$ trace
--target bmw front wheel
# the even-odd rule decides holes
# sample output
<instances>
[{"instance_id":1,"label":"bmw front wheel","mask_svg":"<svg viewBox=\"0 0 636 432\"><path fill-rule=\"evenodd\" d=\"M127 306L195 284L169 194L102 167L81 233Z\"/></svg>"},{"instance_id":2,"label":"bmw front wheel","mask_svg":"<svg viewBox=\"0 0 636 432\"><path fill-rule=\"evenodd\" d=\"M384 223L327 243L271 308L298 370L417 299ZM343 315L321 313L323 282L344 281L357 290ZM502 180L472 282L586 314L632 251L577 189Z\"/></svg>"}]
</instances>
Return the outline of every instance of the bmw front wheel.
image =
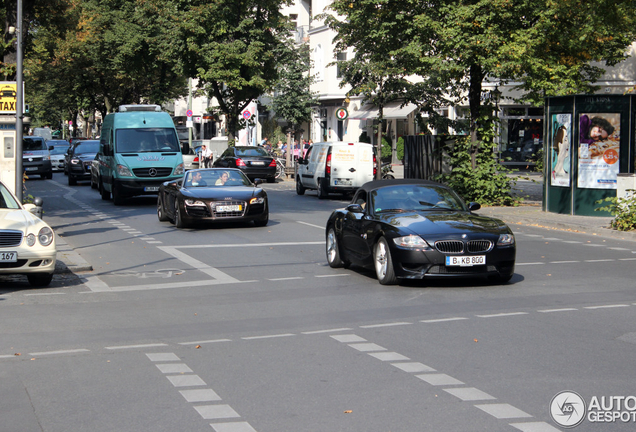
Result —
<instances>
[{"instance_id":1,"label":"bmw front wheel","mask_svg":"<svg viewBox=\"0 0 636 432\"><path fill-rule=\"evenodd\" d=\"M328 263L330 267L335 268L339 268L344 266L344 263L340 257L339 246L337 235L332 225L328 230L327 234L326 243L326 254Z\"/></svg>"},{"instance_id":2,"label":"bmw front wheel","mask_svg":"<svg viewBox=\"0 0 636 432\"><path fill-rule=\"evenodd\" d=\"M397 279L395 275L394 269L389 247L387 240L383 237L381 237L376 244L374 250L374 265L378 281L383 285L392 285L396 283Z\"/></svg>"}]
</instances>

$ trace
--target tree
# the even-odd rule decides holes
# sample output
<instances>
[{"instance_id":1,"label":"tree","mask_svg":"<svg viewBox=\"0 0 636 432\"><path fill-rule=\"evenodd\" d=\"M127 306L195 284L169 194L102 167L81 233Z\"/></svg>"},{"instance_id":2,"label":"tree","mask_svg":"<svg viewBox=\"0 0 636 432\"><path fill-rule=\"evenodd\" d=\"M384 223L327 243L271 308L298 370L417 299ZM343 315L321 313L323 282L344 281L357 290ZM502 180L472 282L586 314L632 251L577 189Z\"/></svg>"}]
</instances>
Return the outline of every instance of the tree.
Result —
<instances>
[{"instance_id":1,"label":"tree","mask_svg":"<svg viewBox=\"0 0 636 432\"><path fill-rule=\"evenodd\" d=\"M165 23L169 33L176 35L165 48L172 57L181 59L184 74L199 78L199 84L219 103L219 111L226 116L229 141L233 142L238 131L246 122L239 116L246 106L261 95L270 92L278 79L279 67L283 60L281 47L290 35L290 20L281 13L281 8L289 4L290 0L228 0L224 1L194 0L149 0L157 9L163 20L170 19Z\"/></svg>"},{"instance_id":2,"label":"tree","mask_svg":"<svg viewBox=\"0 0 636 432\"><path fill-rule=\"evenodd\" d=\"M310 87L315 78L309 74L310 66L310 59L307 45L298 46L290 39L285 46L281 47L284 51L283 55L284 60L279 65L279 79L274 88L274 93L271 103L271 108L275 113L276 117L287 122L287 128L286 132L290 134L298 132L302 123L311 121L312 107L318 104L315 94L311 92ZM292 152L287 152L288 164Z\"/></svg>"}]
</instances>

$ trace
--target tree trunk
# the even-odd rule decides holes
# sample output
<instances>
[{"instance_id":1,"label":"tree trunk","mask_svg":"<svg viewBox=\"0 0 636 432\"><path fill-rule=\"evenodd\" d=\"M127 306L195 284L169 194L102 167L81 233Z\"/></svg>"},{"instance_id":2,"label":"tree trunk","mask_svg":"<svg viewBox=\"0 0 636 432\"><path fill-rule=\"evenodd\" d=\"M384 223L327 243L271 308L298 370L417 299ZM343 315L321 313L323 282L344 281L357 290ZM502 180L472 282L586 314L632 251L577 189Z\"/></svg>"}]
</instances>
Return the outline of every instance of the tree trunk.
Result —
<instances>
[{"instance_id":1,"label":"tree trunk","mask_svg":"<svg viewBox=\"0 0 636 432\"><path fill-rule=\"evenodd\" d=\"M378 106L379 110L378 126L377 141L376 170L376 179L382 179L381 165L382 161L381 155L382 149L382 127L383 109L383 105L381 104Z\"/></svg>"},{"instance_id":2,"label":"tree trunk","mask_svg":"<svg viewBox=\"0 0 636 432\"><path fill-rule=\"evenodd\" d=\"M479 141L480 137L478 131L478 120L480 116L481 106L481 95L483 75L481 66L477 65L471 65L470 70L469 105L470 111L470 127L471 149L471 158L472 168L476 169L476 157L479 150Z\"/></svg>"}]
</instances>

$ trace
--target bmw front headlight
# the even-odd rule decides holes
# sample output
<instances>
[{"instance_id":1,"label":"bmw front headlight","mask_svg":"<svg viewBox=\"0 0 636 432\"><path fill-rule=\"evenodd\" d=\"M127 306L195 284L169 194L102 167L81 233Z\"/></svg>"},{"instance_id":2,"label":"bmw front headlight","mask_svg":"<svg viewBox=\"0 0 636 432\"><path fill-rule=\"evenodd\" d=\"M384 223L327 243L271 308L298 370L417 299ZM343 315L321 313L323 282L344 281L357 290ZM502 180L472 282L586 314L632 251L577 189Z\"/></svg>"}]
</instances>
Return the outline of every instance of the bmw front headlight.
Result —
<instances>
[{"instance_id":1,"label":"bmw front headlight","mask_svg":"<svg viewBox=\"0 0 636 432\"><path fill-rule=\"evenodd\" d=\"M52 243L54 238L54 234L52 230L48 227L45 227L41 228L38 234L38 239L39 243L43 246L48 246Z\"/></svg>"},{"instance_id":2,"label":"bmw front headlight","mask_svg":"<svg viewBox=\"0 0 636 432\"><path fill-rule=\"evenodd\" d=\"M70 162L74 165L81 164L81 160L76 158L72 158Z\"/></svg>"},{"instance_id":3,"label":"bmw front headlight","mask_svg":"<svg viewBox=\"0 0 636 432\"><path fill-rule=\"evenodd\" d=\"M409 249L432 250L431 246L424 239L419 236L413 235L407 235L409 236L398 237L393 239L394 243L401 248Z\"/></svg>"},{"instance_id":4,"label":"bmw front headlight","mask_svg":"<svg viewBox=\"0 0 636 432\"><path fill-rule=\"evenodd\" d=\"M498 239L497 246L510 246L515 244L514 234L501 234Z\"/></svg>"}]
</instances>

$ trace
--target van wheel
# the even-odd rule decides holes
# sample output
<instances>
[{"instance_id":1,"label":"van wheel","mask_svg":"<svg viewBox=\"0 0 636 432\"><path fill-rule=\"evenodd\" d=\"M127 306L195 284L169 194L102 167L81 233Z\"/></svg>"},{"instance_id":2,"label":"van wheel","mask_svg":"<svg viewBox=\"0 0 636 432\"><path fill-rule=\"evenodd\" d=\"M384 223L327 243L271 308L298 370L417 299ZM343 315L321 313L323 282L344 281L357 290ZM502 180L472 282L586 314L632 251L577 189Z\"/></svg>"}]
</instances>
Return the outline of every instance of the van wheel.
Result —
<instances>
[{"instance_id":1,"label":"van wheel","mask_svg":"<svg viewBox=\"0 0 636 432\"><path fill-rule=\"evenodd\" d=\"M124 199L121 194L120 190L114 185L113 184L112 191L112 196L114 205L119 206L124 204Z\"/></svg>"},{"instance_id":2,"label":"van wheel","mask_svg":"<svg viewBox=\"0 0 636 432\"><path fill-rule=\"evenodd\" d=\"M296 191L297 195L304 195L306 189L305 188L302 184L300 180L300 177L297 177L296 180Z\"/></svg>"},{"instance_id":3,"label":"van wheel","mask_svg":"<svg viewBox=\"0 0 636 432\"><path fill-rule=\"evenodd\" d=\"M108 201L109 199L110 201L110 192L106 191L100 178L100 181L98 185L98 190L101 196L102 200Z\"/></svg>"},{"instance_id":4,"label":"van wheel","mask_svg":"<svg viewBox=\"0 0 636 432\"><path fill-rule=\"evenodd\" d=\"M324 186L324 179L319 179L317 187L317 194L319 199L323 199L327 197L328 194L327 193Z\"/></svg>"}]
</instances>

